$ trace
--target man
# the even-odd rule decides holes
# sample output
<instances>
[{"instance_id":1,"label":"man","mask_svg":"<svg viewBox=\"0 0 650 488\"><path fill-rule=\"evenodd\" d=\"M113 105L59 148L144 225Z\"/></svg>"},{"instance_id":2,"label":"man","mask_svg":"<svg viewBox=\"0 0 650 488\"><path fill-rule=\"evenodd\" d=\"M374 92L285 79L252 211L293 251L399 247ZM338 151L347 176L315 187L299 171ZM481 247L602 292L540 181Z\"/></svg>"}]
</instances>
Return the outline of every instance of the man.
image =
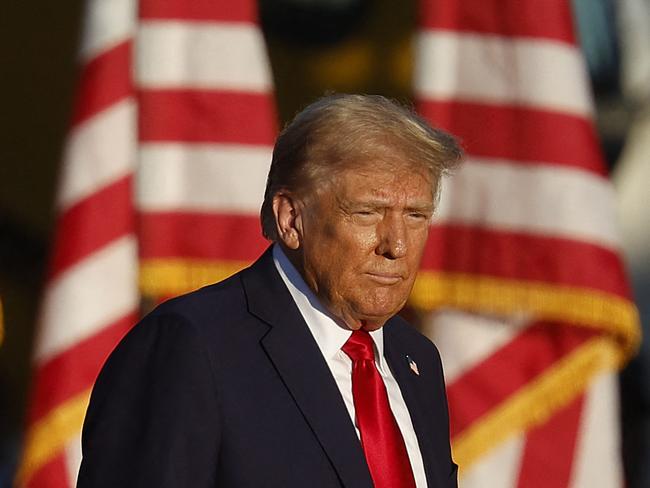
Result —
<instances>
[{"instance_id":1,"label":"man","mask_svg":"<svg viewBox=\"0 0 650 488\"><path fill-rule=\"evenodd\" d=\"M395 314L405 305L423 252L442 174L459 160L461 153L453 138L430 127L416 115L380 96L336 95L319 100L300 113L277 139L261 213L263 234L275 244L249 268L220 283L164 303L140 322L113 352L95 386L84 427L83 458L78 487L255 487L444 488L456 486L456 468L450 456L447 409L440 358L434 346Z\"/></svg>"}]
</instances>

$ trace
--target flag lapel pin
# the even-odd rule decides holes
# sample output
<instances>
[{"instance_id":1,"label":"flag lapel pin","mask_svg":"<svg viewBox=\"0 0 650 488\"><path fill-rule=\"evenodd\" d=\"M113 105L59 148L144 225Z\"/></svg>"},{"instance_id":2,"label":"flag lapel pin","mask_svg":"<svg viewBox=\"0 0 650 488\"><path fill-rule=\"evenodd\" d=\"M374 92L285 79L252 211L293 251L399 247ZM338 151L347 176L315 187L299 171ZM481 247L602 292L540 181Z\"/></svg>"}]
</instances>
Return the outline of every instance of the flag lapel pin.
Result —
<instances>
[{"instance_id":1,"label":"flag lapel pin","mask_svg":"<svg viewBox=\"0 0 650 488\"><path fill-rule=\"evenodd\" d=\"M408 362L409 366L409 367L414 374L418 376L419 376L419 372L418 367L416 363L410 356L406 355L406 358Z\"/></svg>"}]
</instances>

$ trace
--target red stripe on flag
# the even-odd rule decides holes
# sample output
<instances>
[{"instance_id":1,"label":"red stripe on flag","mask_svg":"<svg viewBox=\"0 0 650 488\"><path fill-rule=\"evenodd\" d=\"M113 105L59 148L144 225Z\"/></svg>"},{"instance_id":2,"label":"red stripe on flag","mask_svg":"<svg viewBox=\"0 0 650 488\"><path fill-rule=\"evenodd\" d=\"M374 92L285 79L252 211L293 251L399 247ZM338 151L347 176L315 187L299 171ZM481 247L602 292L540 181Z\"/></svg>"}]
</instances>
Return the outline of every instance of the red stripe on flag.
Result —
<instances>
[{"instance_id":1,"label":"red stripe on flag","mask_svg":"<svg viewBox=\"0 0 650 488\"><path fill-rule=\"evenodd\" d=\"M226 91L188 90L145 90L139 93L139 101L141 117L139 121L139 137L141 141L225 142L234 143L267 145L272 146L277 132L274 104L270 94L262 94Z\"/></svg>"},{"instance_id":2,"label":"red stripe on flag","mask_svg":"<svg viewBox=\"0 0 650 488\"><path fill-rule=\"evenodd\" d=\"M47 462L34 472L31 475L19 488L61 488L71 486L71 481L68 474L67 465L65 458L65 452L62 451L56 456Z\"/></svg>"},{"instance_id":3,"label":"red stripe on flag","mask_svg":"<svg viewBox=\"0 0 650 488\"><path fill-rule=\"evenodd\" d=\"M555 363L599 332L593 330L561 324L545 323L535 323L489 357L474 366L451 384L447 390L451 416L450 427L452 437L457 435L474 422L507 399L519 389L541 374Z\"/></svg>"},{"instance_id":4,"label":"red stripe on flag","mask_svg":"<svg viewBox=\"0 0 650 488\"><path fill-rule=\"evenodd\" d=\"M71 207L60 216L57 226L51 262L50 279L90 254L120 237L133 232L135 224L132 207L132 176L129 175L97 191Z\"/></svg>"},{"instance_id":5,"label":"red stripe on flag","mask_svg":"<svg viewBox=\"0 0 650 488\"><path fill-rule=\"evenodd\" d=\"M572 469L575 456L575 448L584 402L584 395L581 395L567 406L560 410L544 424L532 429L527 433L525 446L519 473L517 488L528 488L539 486L546 488L567 488L570 484Z\"/></svg>"},{"instance_id":6,"label":"red stripe on flag","mask_svg":"<svg viewBox=\"0 0 650 488\"><path fill-rule=\"evenodd\" d=\"M52 411L57 406L70 399L76 395L92 387L101 368L110 353L121 339L137 320L136 311L104 327L94 335L71 347L38 367L36 374L28 416L28 422L32 424Z\"/></svg>"},{"instance_id":7,"label":"red stripe on flag","mask_svg":"<svg viewBox=\"0 0 650 488\"><path fill-rule=\"evenodd\" d=\"M240 0L232 1L210 0L140 0L140 19L175 19L205 21L225 21L257 23L257 2L253 0Z\"/></svg>"},{"instance_id":8,"label":"red stripe on flag","mask_svg":"<svg viewBox=\"0 0 650 488\"><path fill-rule=\"evenodd\" d=\"M251 261L257 258L269 244L262 236L259 217L250 215L186 213L152 213L148 212L141 215L141 257L145 259L178 257L243 261Z\"/></svg>"},{"instance_id":9,"label":"red stripe on flag","mask_svg":"<svg viewBox=\"0 0 650 488\"><path fill-rule=\"evenodd\" d=\"M133 90L131 75L131 60L132 40L123 42L95 57L82 68L72 118L72 125L76 126L120 100L132 94Z\"/></svg>"},{"instance_id":10,"label":"red stripe on flag","mask_svg":"<svg viewBox=\"0 0 650 488\"><path fill-rule=\"evenodd\" d=\"M606 172L603 156L592 124L586 119L576 116L537 109L513 106L454 101L425 100L418 103L420 113L434 124L455 134L460 137L468 154L483 157L508 159L513 162L552 163L585 169L604 176Z\"/></svg>"},{"instance_id":11,"label":"red stripe on flag","mask_svg":"<svg viewBox=\"0 0 650 488\"><path fill-rule=\"evenodd\" d=\"M587 242L555 237L525 234L492 229L450 224L433 226L422 261L422 269L428 270L485 275L518 280L543 282L571 286L593 288L627 298L631 296L622 259L616 252Z\"/></svg>"},{"instance_id":12,"label":"red stripe on flag","mask_svg":"<svg viewBox=\"0 0 650 488\"><path fill-rule=\"evenodd\" d=\"M547 38L574 44L576 41L573 32L573 23L569 3L565 0L546 0L542 3L518 0L482 0L478 2L451 0L420 1L420 25L425 28L466 31L506 36Z\"/></svg>"}]
</instances>

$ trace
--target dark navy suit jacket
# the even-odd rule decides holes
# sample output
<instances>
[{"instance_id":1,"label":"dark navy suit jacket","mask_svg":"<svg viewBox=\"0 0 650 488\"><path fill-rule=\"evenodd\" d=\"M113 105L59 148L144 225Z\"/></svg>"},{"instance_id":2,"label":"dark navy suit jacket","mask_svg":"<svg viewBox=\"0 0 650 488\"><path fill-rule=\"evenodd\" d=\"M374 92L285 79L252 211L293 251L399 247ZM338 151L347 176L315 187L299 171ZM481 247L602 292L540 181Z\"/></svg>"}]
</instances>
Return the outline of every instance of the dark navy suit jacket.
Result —
<instances>
[{"instance_id":1,"label":"dark navy suit jacket","mask_svg":"<svg viewBox=\"0 0 650 488\"><path fill-rule=\"evenodd\" d=\"M83 459L77 487L185 487L372 488L372 483L361 446L339 390L318 347L274 265L268 250L253 266L224 281L164 303L136 325L110 356L94 387L83 430ZM403 394L418 439L430 488L456 488L456 469L450 454L447 406L440 357L434 345L397 316L384 325L385 356ZM417 363L419 375L410 370L407 355Z\"/></svg>"}]
</instances>

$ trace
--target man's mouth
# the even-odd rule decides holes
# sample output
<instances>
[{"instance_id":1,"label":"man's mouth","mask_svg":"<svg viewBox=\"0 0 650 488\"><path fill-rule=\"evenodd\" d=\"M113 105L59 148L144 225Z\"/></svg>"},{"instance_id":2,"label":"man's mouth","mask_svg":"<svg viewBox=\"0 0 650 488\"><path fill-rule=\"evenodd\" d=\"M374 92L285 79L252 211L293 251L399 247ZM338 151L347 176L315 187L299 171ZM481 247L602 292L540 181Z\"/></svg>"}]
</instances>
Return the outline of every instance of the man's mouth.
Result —
<instances>
[{"instance_id":1,"label":"man's mouth","mask_svg":"<svg viewBox=\"0 0 650 488\"><path fill-rule=\"evenodd\" d=\"M402 280L402 275L395 273L368 272L367 275L371 280L383 285L392 285L396 284Z\"/></svg>"}]
</instances>

